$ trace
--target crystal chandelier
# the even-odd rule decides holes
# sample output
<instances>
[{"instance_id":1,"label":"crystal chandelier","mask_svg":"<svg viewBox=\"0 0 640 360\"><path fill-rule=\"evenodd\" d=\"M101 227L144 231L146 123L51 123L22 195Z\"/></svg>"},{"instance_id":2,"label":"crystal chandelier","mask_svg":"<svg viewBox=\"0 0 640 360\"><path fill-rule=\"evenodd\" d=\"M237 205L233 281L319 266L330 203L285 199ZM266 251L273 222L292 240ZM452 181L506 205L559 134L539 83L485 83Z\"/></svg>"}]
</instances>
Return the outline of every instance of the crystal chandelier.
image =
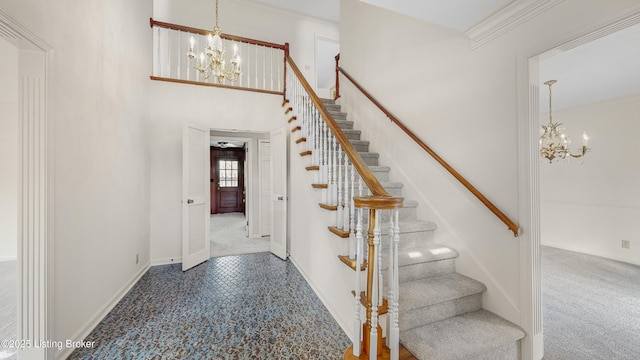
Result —
<instances>
[{"instance_id":1,"label":"crystal chandelier","mask_svg":"<svg viewBox=\"0 0 640 360\"><path fill-rule=\"evenodd\" d=\"M587 146L589 138L586 133L583 133L583 145L576 153L572 153L568 146L570 142L569 138L562 132L563 128L561 123L553 123L552 118L552 85L556 83L556 80L550 80L544 83L549 87L549 123L541 126L541 135L539 140L540 152L540 156L548 160L550 164L555 159L564 159L568 156L571 158L581 158L587 154L587 152L591 150Z\"/></svg>"},{"instance_id":2,"label":"crystal chandelier","mask_svg":"<svg viewBox=\"0 0 640 360\"><path fill-rule=\"evenodd\" d=\"M240 69L240 58L237 54L237 46L234 45L234 55L229 64L226 61L226 49L220 36L221 31L218 25L218 0L216 0L216 23L212 33L208 34L207 38L208 44L204 52L201 51L198 58L193 51L195 40L192 35L190 39L190 48L187 55L191 64L206 80L212 75L217 78L218 83L222 83L224 79L234 82L237 81L241 74Z\"/></svg>"}]
</instances>

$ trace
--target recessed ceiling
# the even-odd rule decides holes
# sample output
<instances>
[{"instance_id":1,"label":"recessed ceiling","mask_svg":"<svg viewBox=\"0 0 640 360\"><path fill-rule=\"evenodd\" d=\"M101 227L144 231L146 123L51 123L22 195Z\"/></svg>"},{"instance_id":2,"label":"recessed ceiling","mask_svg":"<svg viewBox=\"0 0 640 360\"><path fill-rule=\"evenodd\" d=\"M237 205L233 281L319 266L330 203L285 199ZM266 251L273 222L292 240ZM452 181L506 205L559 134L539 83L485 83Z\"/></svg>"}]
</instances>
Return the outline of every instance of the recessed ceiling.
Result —
<instances>
[{"instance_id":1,"label":"recessed ceiling","mask_svg":"<svg viewBox=\"0 0 640 360\"><path fill-rule=\"evenodd\" d=\"M559 110L633 95L640 94L640 37L640 25L636 25L564 52L555 53L540 62L539 72L540 76L540 110L546 112L548 108L548 87L542 83L548 80L554 79L558 81L553 87L553 108Z\"/></svg>"}]
</instances>

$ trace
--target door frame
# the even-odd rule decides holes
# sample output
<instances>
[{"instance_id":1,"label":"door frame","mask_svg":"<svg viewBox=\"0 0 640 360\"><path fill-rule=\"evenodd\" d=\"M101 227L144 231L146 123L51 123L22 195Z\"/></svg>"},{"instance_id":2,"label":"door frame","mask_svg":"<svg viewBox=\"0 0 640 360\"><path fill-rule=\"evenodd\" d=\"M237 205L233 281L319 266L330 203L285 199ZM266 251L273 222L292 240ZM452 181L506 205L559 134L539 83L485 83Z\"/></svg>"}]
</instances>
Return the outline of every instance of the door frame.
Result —
<instances>
[{"instance_id":1,"label":"door frame","mask_svg":"<svg viewBox=\"0 0 640 360\"><path fill-rule=\"evenodd\" d=\"M617 31L640 23L640 8L635 6L620 14L617 19L591 25L588 29L577 34L563 34L552 43L517 54L517 80L518 136L519 212L520 224L524 230L523 235L518 238L520 245L521 325L528 335L522 341L522 352L523 360L539 360L544 356L541 283L540 233L539 154L538 150L539 124L539 66L540 56L560 47L577 46L600 38Z\"/></svg>"},{"instance_id":2,"label":"door frame","mask_svg":"<svg viewBox=\"0 0 640 360\"><path fill-rule=\"evenodd\" d=\"M53 78L50 64L53 48L43 40L19 22L10 14L0 9L0 25L12 32L13 39L6 38L19 49L19 89L29 83L35 91L28 92L19 90L18 100L19 107L18 118L19 133L18 138L19 153L18 226L18 254L17 258L18 274L18 340L29 341L33 344L53 338L54 264L53 252L54 234L54 225L53 212L54 206L53 185L54 163L53 158L54 130L50 125L51 111L48 95ZM26 359L40 359L53 358L55 349L32 348L18 349L18 357ZM26 106L36 111L30 116L21 110Z\"/></svg>"}]
</instances>

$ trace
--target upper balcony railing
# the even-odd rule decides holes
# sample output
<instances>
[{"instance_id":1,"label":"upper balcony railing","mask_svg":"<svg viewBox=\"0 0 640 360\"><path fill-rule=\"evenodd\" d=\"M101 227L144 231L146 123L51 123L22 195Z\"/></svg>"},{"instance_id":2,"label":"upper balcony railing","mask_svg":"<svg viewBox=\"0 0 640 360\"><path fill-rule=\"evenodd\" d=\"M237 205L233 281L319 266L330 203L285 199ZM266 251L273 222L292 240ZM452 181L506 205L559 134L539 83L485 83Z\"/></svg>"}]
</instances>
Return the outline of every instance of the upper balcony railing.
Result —
<instances>
[{"instance_id":1,"label":"upper balcony railing","mask_svg":"<svg viewBox=\"0 0 640 360\"><path fill-rule=\"evenodd\" d=\"M283 95L285 83L285 55L288 48L288 44L278 44L247 38L225 34L220 34L229 57L236 55L240 57L240 69L241 73L237 81L232 82L226 79L219 82L214 75L206 79L191 64L187 54L191 47L190 38L194 39L193 51L196 55L204 51L208 43L207 37L212 31L157 21L151 18L150 23L153 30L153 74L150 79L201 85L221 87Z\"/></svg>"}]
</instances>

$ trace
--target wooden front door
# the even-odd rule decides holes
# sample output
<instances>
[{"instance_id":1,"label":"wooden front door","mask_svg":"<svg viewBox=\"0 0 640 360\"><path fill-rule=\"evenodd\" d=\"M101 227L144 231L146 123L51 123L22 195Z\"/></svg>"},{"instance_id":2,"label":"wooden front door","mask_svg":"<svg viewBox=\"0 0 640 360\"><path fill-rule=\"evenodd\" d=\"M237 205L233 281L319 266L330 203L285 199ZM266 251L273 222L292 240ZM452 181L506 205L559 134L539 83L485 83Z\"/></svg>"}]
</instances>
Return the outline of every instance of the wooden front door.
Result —
<instances>
[{"instance_id":1,"label":"wooden front door","mask_svg":"<svg viewBox=\"0 0 640 360\"><path fill-rule=\"evenodd\" d=\"M244 149L226 149L211 147L211 213L245 212L244 169L245 153Z\"/></svg>"}]
</instances>

